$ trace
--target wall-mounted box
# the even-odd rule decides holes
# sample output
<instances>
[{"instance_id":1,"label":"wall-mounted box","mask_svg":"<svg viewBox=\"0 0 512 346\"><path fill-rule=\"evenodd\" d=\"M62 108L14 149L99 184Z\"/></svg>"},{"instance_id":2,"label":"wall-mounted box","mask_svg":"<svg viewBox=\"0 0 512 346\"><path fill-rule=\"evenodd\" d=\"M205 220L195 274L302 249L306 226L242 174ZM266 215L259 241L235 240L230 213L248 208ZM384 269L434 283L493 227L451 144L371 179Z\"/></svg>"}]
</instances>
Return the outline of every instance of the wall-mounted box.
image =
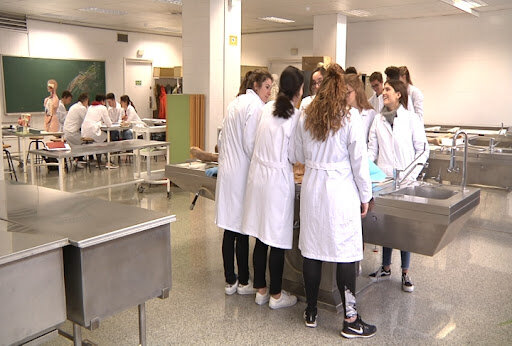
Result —
<instances>
[{"instance_id":1,"label":"wall-mounted box","mask_svg":"<svg viewBox=\"0 0 512 346\"><path fill-rule=\"evenodd\" d=\"M153 70L153 77L158 78L165 78L174 77L174 68L160 67L154 67Z\"/></svg>"}]
</instances>

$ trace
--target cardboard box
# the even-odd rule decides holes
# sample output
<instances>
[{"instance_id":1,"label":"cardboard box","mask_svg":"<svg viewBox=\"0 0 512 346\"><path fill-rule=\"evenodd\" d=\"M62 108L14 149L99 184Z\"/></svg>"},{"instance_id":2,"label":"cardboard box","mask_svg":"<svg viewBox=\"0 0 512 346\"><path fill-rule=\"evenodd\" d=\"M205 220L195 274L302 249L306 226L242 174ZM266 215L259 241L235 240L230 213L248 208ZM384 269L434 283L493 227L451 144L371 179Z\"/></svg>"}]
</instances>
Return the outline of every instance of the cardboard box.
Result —
<instances>
[{"instance_id":1,"label":"cardboard box","mask_svg":"<svg viewBox=\"0 0 512 346\"><path fill-rule=\"evenodd\" d=\"M312 71L317 68L319 64L323 64L323 66L327 66L328 65L332 62L332 58L327 56L315 56L311 57L302 57L302 70L305 71Z\"/></svg>"},{"instance_id":2,"label":"cardboard box","mask_svg":"<svg viewBox=\"0 0 512 346\"><path fill-rule=\"evenodd\" d=\"M183 77L183 73L182 66L175 66L173 69L173 76L176 77Z\"/></svg>"},{"instance_id":3,"label":"cardboard box","mask_svg":"<svg viewBox=\"0 0 512 346\"><path fill-rule=\"evenodd\" d=\"M172 68L158 67L154 67L153 70L153 77L158 78L170 78L174 77L174 69Z\"/></svg>"}]
</instances>

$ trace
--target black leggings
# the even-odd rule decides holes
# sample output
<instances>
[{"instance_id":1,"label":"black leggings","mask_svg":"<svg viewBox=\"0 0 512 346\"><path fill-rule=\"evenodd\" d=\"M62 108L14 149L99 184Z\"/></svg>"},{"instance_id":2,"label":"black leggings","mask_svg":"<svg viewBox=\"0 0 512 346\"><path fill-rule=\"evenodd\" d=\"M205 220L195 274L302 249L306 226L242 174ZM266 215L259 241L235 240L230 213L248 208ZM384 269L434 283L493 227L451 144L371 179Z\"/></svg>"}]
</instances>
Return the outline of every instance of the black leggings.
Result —
<instances>
[{"instance_id":1,"label":"black leggings","mask_svg":"<svg viewBox=\"0 0 512 346\"><path fill-rule=\"evenodd\" d=\"M248 259L249 253L249 237L229 230L225 230L223 238L222 249L225 279L227 283L232 284L236 282L237 278L234 267L235 249L235 241L236 243L236 257L238 269L238 280L241 285L248 285L249 273Z\"/></svg>"},{"instance_id":2,"label":"black leggings","mask_svg":"<svg viewBox=\"0 0 512 346\"><path fill-rule=\"evenodd\" d=\"M273 295L281 293L284 262L284 249L271 247L269 259L270 283L270 294ZM254 276L254 288L262 288L266 287L266 275L267 257L268 245L265 244L258 239L257 238L253 254Z\"/></svg>"},{"instance_id":3,"label":"black leggings","mask_svg":"<svg viewBox=\"0 0 512 346\"><path fill-rule=\"evenodd\" d=\"M357 315L355 294L356 282L356 262L351 262L347 263L337 263L336 274L336 281L342 300L345 316L345 318L350 318ZM305 258L304 257L303 266L303 275L305 287L307 303L307 310L312 313L316 314L317 308L317 303L319 288L321 280L322 265L323 261Z\"/></svg>"}]
</instances>

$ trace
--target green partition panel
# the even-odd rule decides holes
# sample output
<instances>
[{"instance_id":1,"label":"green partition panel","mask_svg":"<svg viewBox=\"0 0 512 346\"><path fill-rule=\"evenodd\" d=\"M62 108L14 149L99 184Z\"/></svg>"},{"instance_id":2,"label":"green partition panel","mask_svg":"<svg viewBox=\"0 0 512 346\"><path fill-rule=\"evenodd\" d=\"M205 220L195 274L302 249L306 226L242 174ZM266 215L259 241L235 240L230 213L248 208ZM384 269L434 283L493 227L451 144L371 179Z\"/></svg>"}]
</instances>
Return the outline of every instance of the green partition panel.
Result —
<instances>
[{"instance_id":1,"label":"green partition panel","mask_svg":"<svg viewBox=\"0 0 512 346\"><path fill-rule=\"evenodd\" d=\"M73 96L73 102L77 99L80 93L85 92L89 93L90 100L94 100L95 94L105 94L105 61L52 59L6 56L2 57L2 74L4 86L5 108L5 113L44 112L43 99L48 96L47 81L54 78L58 84L57 94L59 99L63 90L70 90Z\"/></svg>"},{"instance_id":2,"label":"green partition panel","mask_svg":"<svg viewBox=\"0 0 512 346\"><path fill-rule=\"evenodd\" d=\"M167 139L171 144L171 148L170 163L180 163L190 159L190 152L189 154L190 144L190 95L178 94L180 95L167 95Z\"/></svg>"}]
</instances>

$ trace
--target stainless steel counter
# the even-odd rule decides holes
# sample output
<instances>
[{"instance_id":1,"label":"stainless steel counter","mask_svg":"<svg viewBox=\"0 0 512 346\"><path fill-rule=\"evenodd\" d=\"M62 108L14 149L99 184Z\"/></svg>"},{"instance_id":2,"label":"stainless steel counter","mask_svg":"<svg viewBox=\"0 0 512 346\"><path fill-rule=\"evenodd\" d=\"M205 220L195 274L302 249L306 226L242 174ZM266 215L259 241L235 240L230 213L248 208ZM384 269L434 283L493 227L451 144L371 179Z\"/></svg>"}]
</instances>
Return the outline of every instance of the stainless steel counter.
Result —
<instances>
[{"instance_id":1,"label":"stainless steel counter","mask_svg":"<svg viewBox=\"0 0 512 346\"><path fill-rule=\"evenodd\" d=\"M80 339L79 325L96 329L102 319L135 305L139 305L139 313L141 344L145 344L145 324L144 301L156 297L167 298L171 285L170 224L176 217L151 211L36 186L0 182L0 191L5 196L2 201L6 207L1 217L10 221L2 223L5 229L1 236L11 241L11 247L0 247L0 285L9 285L7 292L1 287L0 296L1 312L1 320L13 323L0 323L0 340L13 340L8 344L32 337L55 327L67 318L75 323L75 343ZM42 307L39 311L32 297L37 286L37 301ZM48 321L49 325L43 329L34 321ZM54 315L57 310L62 312L60 320L56 322ZM51 258L39 260L40 254L48 254ZM17 320L10 317L19 315L24 317ZM28 268L19 268L25 262ZM34 257L40 265L35 267ZM44 281L41 283L32 282L37 279ZM31 323L38 327L23 325ZM43 295L48 292L49 298Z\"/></svg>"}]
</instances>

